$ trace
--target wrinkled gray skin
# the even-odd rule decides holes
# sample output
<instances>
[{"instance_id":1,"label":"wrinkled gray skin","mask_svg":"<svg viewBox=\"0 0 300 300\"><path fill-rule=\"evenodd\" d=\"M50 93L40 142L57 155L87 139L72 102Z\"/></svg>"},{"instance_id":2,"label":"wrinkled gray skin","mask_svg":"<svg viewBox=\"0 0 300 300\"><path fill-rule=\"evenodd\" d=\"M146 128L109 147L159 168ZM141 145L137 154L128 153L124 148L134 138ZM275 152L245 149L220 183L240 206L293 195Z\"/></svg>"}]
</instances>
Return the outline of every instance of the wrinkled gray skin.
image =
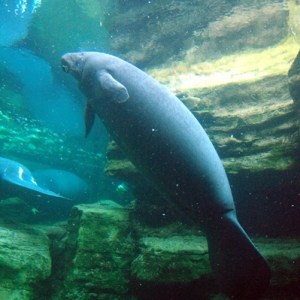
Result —
<instances>
[{"instance_id":1,"label":"wrinkled gray skin","mask_svg":"<svg viewBox=\"0 0 300 300\"><path fill-rule=\"evenodd\" d=\"M64 71L74 76L78 81L78 86L87 99L85 118L87 135L92 127L95 113L101 119L112 137L132 162L157 190L169 201L175 204L179 210L186 214L205 230L208 243L211 267L223 292L233 299L259 299L269 285L270 277L270 270L267 263L252 243L236 219L235 208L228 180L221 162L211 142L202 127L189 110L172 94L163 86L155 80L134 66L116 57L101 53L86 52L65 54L62 58L61 63Z\"/></svg>"}]
</instances>

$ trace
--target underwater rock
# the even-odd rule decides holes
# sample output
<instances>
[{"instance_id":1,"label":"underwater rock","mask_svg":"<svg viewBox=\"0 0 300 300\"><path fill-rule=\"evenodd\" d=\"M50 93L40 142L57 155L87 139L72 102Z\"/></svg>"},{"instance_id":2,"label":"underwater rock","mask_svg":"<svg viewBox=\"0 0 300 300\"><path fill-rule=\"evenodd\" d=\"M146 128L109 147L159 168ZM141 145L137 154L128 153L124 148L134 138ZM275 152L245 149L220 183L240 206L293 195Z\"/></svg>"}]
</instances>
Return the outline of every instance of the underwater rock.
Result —
<instances>
[{"instance_id":1,"label":"underwater rock","mask_svg":"<svg viewBox=\"0 0 300 300\"><path fill-rule=\"evenodd\" d=\"M0 265L1 269L0 280L0 298L30 300L35 298L63 300L100 299L129 300L140 299L181 300L187 298L208 300L219 293L209 265L207 245L202 232L195 228L179 222L174 222L168 225L154 227L143 224L137 218L137 214L128 209L96 204L74 206L68 225L63 224L31 226L0 220ZM300 296L299 281L300 255L300 239L284 238L253 237L253 241L270 263L272 274L271 284L264 297L267 300L296 299Z\"/></svg>"},{"instance_id":2,"label":"underwater rock","mask_svg":"<svg viewBox=\"0 0 300 300\"><path fill-rule=\"evenodd\" d=\"M223 1L215 5L204 0L199 0L194 2L180 1L173 1L169 3L164 1L156 2L147 2L143 5L135 5L128 10L122 13L113 11L105 15L105 20L104 24L108 31L111 37L108 41L110 52L115 54L132 63L139 66L144 66L149 63L166 61L170 56L178 54L178 51L182 48L183 42L191 37L194 30L200 29L206 26L208 22L215 19L222 14L226 14L232 8L232 4ZM138 35L136 29L139 28ZM210 13L207 13L208 9Z\"/></svg>"},{"instance_id":3,"label":"underwater rock","mask_svg":"<svg viewBox=\"0 0 300 300\"><path fill-rule=\"evenodd\" d=\"M248 49L258 49L274 45L284 38L288 29L288 18L289 14L288 10L284 9L279 1L262 1L260 5L257 1L254 5L250 2L248 4L244 3L238 3L228 14L224 14L214 22L210 22L208 26L202 30L195 30L193 33L193 47L187 51L186 55L199 55L202 60L216 58L243 50Z\"/></svg>"},{"instance_id":4,"label":"underwater rock","mask_svg":"<svg viewBox=\"0 0 300 300\"><path fill-rule=\"evenodd\" d=\"M96 203L102 205L100 206L105 206L109 208L124 208L123 206L111 200L101 200Z\"/></svg>"},{"instance_id":5,"label":"underwater rock","mask_svg":"<svg viewBox=\"0 0 300 300\"><path fill-rule=\"evenodd\" d=\"M56 287L56 294L47 295L45 299L117 299L121 300L138 299L183 300L188 293L190 299L199 299L208 300L219 293L209 265L207 245L203 233L190 226L177 222L165 226L153 227L140 223L130 210L123 208L114 208L97 204L79 205L73 208L68 225L68 234L64 236L60 234L63 247L55 249L60 254L51 253L59 262L57 268L56 275L59 280ZM293 299L287 296L299 297L300 291L298 286L299 278L300 244L298 239L280 239L256 237L252 240L268 260L272 269L273 279L264 299L268 300ZM51 240L57 238L57 230L50 227L48 236ZM46 281L41 289L45 291L49 285L56 281Z\"/></svg>"},{"instance_id":6,"label":"underwater rock","mask_svg":"<svg viewBox=\"0 0 300 300\"><path fill-rule=\"evenodd\" d=\"M152 66L167 60L171 61L179 59L187 55L197 55L197 59L208 60L249 48L262 48L276 44L285 36L288 29L288 10L283 8L281 1L256 1L255 4L242 1L209 1L198 0L193 2L183 1L174 1L170 3L165 1L148 1L143 4L134 2L127 3L127 7L119 0L119 12L111 11L105 15L105 25L111 37L108 41L111 52L139 66Z\"/></svg>"},{"instance_id":7,"label":"underwater rock","mask_svg":"<svg viewBox=\"0 0 300 300\"><path fill-rule=\"evenodd\" d=\"M200 91L193 90L185 91L188 96L190 92L198 100L191 109L200 122L204 123L208 134L216 147L226 169L227 173L237 173L242 170L248 170L252 172L260 172L267 169L280 170L285 170L291 168L296 161L295 148L298 142L298 126L294 104L288 93L288 89L285 76L274 76L266 77L251 83L233 83L212 88L204 88ZM191 96L182 97L183 102Z\"/></svg>"},{"instance_id":8,"label":"underwater rock","mask_svg":"<svg viewBox=\"0 0 300 300\"><path fill-rule=\"evenodd\" d=\"M49 248L49 241L46 235L41 230L22 224L22 225L15 223L1 220L0 225L0 267L1 271L0 282L0 299L15 299L30 300L34 298L35 294L35 286L37 286L50 275L51 269L51 260Z\"/></svg>"},{"instance_id":9,"label":"underwater rock","mask_svg":"<svg viewBox=\"0 0 300 300\"><path fill-rule=\"evenodd\" d=\"M208 256L208 252L206 240L204 236L172 236L163 238L157 237L147 237L139 239L139 254L133 261L131 265L131 274L135 279L163 283L186 282L201 278L204 274L206 278L211 272ZM213 277L211 273L211 278Z\"/></svg>"},{"instance_id":10,"label":"underwater rock","mask_svg":"<svg viewBox=\"0 0 300 300\"><path fill-rule=\"evenodd\" d=\"M268 258L272 271L271 286L276 287L283 290L280 291L284 293L284 286L290 286L297 285L297 281L299 284L299 273L300 263L299 259L300 247L299 239L273 239L267 240L267 244L262 238L260 241L259 247L261 247L262 251ZM291 293L296 293L299 298L300 292L299 290Z\"/></svg>"},{"instance_id":11,"label":"underwater rock","mask_svg":"<svg viewBox=\"0 0 300 300\"><path fill-rule=\"evenodd\" d=\"M142 176L139 172L134 166L128 159L124 157L122 160L118 159L108 160L105 166L104 173L108 176L119 179L120 180L124 180L131 183L135 183L140 181L142 177ZM119 155L123 155L123 154L120 149L120 151Z\"/></svg>"},{"instance_id":12,"label":"underwater rock","mask_svg":"<svg viewBox=\"0 0 300 300\"><path fill-rule=\"evenodd\" d=\"M91 295L95 294L100 296L96 299L126 299L125 297L128 292L130 275L130 265L134 252L134 244L131 235L131 231L129 214L129 210L104 206L97 204L90 205L79 205L73 208L69 222L68 228L69 232L67 243L67 254L68 260L64 267L66 268L66 276L62 290L57 299L93 299Z\"/></svg>"},{"instance_id":13,"label":"underwater rock","mask_svg":"<svg viewBox=\"0 0 300 300\"><path fill-rule=\"evenodd\" d=\"M17 198L10 198L3 200L0 201L0 218L5 218L6 220L10 220L14 222L24 223L27 224L32 224L35 220L36 216L37 215L33 213L35 208L31 207L25 202L21 199L16 197Z\"/></svg>"}]
</instances>

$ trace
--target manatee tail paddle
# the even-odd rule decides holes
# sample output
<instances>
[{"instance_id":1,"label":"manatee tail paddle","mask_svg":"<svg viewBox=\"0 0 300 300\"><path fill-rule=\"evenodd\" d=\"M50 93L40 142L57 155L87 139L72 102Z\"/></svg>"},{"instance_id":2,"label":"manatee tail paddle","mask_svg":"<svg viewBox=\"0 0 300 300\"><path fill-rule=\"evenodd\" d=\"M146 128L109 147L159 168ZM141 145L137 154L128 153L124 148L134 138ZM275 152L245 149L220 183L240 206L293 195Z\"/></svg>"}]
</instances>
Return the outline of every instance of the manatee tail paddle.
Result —
<instances>
[{"instance_id":1,"label":"manatee tail paddle","mask_svg":"<svg viewBox=\"0 0 300 300\"><path fill-rule=\"evenodd\" d=\"M254 245L237 220L235 216L234 212L230 212L209 226L207 233L207 237L210 261L211 266L216 279L222 291L232 299L241 300L257 300L262 296L268 287L270 282L271 274L270 268L267 262Z\"/></svg>"}]
</instances>

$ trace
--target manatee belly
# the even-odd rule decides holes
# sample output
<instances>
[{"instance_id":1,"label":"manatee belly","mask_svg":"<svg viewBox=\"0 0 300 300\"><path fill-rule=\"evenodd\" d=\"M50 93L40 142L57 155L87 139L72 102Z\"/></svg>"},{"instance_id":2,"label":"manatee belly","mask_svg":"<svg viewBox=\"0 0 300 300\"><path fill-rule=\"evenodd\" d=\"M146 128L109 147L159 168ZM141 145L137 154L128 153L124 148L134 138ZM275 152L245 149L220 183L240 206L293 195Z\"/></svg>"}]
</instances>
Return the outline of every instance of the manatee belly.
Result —
<instances>
[{"instance_id":1,"label":"manatee belly","mask_svg":"<svg viewBox=\"0 0 300 300\"><path fill-rule=\"evenodd\" d=\"M130 99L124 103L110 103L104 107L96 100L91 102L96 112L104 123L109 132L121 148L133 163L159 192L182 209L190 214L196 220L208 218L212 215L222 214L229 210L235 209L227 177L218 155L203 128L188 109L182 104L180 100L171 94L163 87L147 78L139 82L134 82L126 77L122 79L120 75L116 78L126 87L130 95Z\"/></svg>"}]
</instances>

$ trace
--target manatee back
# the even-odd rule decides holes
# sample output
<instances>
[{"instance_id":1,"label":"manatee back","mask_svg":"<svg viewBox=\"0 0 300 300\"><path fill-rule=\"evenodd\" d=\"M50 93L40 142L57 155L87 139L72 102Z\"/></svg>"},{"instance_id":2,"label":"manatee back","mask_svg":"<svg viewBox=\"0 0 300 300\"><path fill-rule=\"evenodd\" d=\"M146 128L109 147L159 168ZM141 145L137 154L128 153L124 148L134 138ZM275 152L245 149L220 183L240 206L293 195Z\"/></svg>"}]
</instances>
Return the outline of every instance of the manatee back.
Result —
<instances>
[{"instance_id":1,"label":"manatee back","mask_svg":"<svg viewBox=\"0 0 300 300\"><path fill-rule=\"evenodd\" d=\"M63 170L55 169L47 169L45 170L41 170L33 171L32 174L35 180L40 187L50 190L67 198L72 200L72 204L83 203L88 201L89 197L89 189L87 184L81 178L74 174Z\"/></svg>"}]
</instances>

